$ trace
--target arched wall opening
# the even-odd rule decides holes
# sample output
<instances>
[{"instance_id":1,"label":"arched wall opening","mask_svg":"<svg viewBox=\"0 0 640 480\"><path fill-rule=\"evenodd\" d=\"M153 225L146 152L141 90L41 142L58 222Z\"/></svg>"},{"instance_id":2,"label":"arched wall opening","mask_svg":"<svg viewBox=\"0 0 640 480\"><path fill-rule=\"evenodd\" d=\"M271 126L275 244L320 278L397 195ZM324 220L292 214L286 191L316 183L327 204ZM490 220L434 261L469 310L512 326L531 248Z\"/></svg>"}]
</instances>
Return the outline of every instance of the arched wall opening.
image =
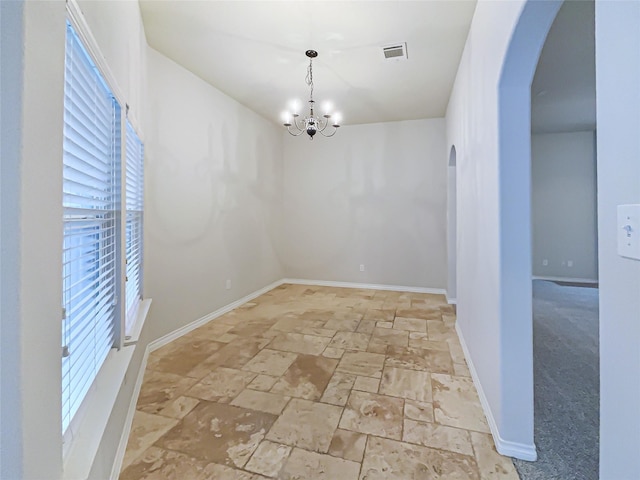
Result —
<instances>
[{"instance_id":1,"label":"arched wall opening","mask_svg":"<svg viewBox=\"0 0 640 480\"><path fill-rule=\"evenodd\" d=\"M456 199L457 195L456 186L456 170L457 154L455 145L452 145L450 151L447 172L447 247L448 266L447 287L447 299L449 303L457 303L457 290L456 286L457 280L456 266L457 250L457 204Z\"/></svg>"},{"instance_id":2,"label":"arched wall opening","mask_svg":"<svg viewBox=\"0 0 640 480\"><path fill-rule=\"evenodd\" d=\"M531 104L530 89L540 54L550 28L563 0L541 1L529 0L524 6L506 53L499 82L498 102L499 154L499 249L500 307L501 397L501 439L495 439L500 452L526 460L535 460L537 456L533 436L533 361L531 237Z\"/></svg>"},{"instance_id":3,"label":"arched wall opening","mask_svg":"<svg viewBox=\"0 0 640 480\"><path fill-rule=\"evenodd\" d=\"M627 204L640 204L640 116L640 57L637 46L640 42L640 4L636 2L608 2L596 0L595 9L596 35L597 135L598 243L600 342L600 479L635 478L640 470L640 363L637 355L640 335L640 261L619 255L617 245L619 228L616 207ZM498 91L499 233L499 313L499 404L495 409L500 436L494 440L502 452L525 459L528 452L535 459L533 439L533 384L532 351L530 166L530 87L540 52L550 27L562 2L527 0L520 13L502 64ZM530 438L531 449L520 448L528 444Z\"/></svg>"},{"instance_id":4,"label":"arched wall opening","mask_svg":"<svg viewBox=\"0 0 640 480\"><path fill-rule=\"evenodd\" d=\"M585 0L578 2L563 2L549 31L535 71L531 89L531 143L532 313L534 392L534 440L537 452L537 462L514 461L521 478L555 477L569 479L598 480L599 377L598 360L598 290L592 281L597 278L597 244L595 122L595 1Z\"/></svg>"},{"instance_id":5,"label":"arched wall opening","mask_svg":"<svg viewBox=\"0 0 640 480\"><path fill-rule=\"evenodd\" d=\"M531 260L530 135L530 88L539 56L550 28L561 6L561 1L524 0L511 2L478 2L446 116L448 145L455 145L460 154L457 160L457 331L493 437L500 453L523 459L535 460L534 430ZM617 205L640 204L640 116L640 58L637 47L640 42L640 2L595 2L596 38L598 243L600 361L600 478L635 478L640 468L640 369L637 353L640 341L640 262L617 254Z\"/></svg>"}]
</instances>

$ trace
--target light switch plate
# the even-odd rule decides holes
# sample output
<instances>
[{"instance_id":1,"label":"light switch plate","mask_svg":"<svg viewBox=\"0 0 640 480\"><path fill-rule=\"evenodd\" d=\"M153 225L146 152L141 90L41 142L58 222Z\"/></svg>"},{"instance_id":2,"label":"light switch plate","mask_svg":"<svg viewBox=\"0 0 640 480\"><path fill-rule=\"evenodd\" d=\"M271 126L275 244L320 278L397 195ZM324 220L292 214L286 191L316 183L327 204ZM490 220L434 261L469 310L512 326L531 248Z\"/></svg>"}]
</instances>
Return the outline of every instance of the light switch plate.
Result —
<instances>
[{"instance_id":1,"label":"light switch plate","mask_svg":"<svg viewBox=\"0 0 640 480\"><path fill-rule=\"evenodd\" d=\"M618 254L623 257L640 260L640 204L632 204L628 205L619 205L617 208L617 238Z\"/></svg>"}]
</instances>

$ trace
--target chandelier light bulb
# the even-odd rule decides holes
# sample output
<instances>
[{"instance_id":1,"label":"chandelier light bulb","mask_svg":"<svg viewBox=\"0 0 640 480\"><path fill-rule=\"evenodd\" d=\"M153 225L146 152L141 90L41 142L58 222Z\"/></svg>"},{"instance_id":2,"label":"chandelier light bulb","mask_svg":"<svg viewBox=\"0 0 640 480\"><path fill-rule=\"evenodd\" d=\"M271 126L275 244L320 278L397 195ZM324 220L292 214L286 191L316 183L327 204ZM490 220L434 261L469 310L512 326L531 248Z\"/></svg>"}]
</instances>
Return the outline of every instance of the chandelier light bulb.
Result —
<instances>
[{"instance_id":1,"label":"chandelier light bulb","mask_svg":"<svg viewBox=\"0 0 640 480\"><path fill-rule=\"evenodd\" d=\"M287 112L282 115L283 124L291 135L296 136L306 133L311 141L314 137L319 132L322 136L329 137L335 135L339 126L340 117L335 115L332 116L331 111L333 107L330 102L325 102L322 107L324 114L318 116L314 111L315 100L313 98L314 89L312 61L319 55L315 50L308 50L304 53L309 59L309 65L307 69L306 83L310 87L310 91L308 103L308 113L303 113L300 109L300 102L296 101L289 102L290 110L293 113ZM334 128L330 133L324 131L330 126Z\"/></svg>"},{"instance_id":2,"label":"chandelier light bulb","mask_svg":"<svg viewBox=\"0 0 640 480\"><path fill-rule=\"evenodd\" d=\"M284 111L283 113L282 111L281 117L282 121L285 126L290 126L291 124L292 118L292 114L288 111Z\"/></svg>"},{"instance_id":3,"label":"chandelier light bulb","mask_svg":"<svg viewBox=\"0 0 640 480\"><path fill-rule=\"evenodd\" d=\"M334 127L338 127L342 120L342 116L341 113L337 112L332 115L332 119L333 125Z\"/></svg>"},{"instance_id":4,"label":"chandelier light bulb","mask_svg":"<svg viewBox=\"0 0 640 480\"><path fill-rule=\"evenodd\" d=\"M295 99L296 100L291 100L289 103L290 112L293 116L297 116L300 111L301 106L301 102L299 100Z\"/></svg>"}]
</instances>

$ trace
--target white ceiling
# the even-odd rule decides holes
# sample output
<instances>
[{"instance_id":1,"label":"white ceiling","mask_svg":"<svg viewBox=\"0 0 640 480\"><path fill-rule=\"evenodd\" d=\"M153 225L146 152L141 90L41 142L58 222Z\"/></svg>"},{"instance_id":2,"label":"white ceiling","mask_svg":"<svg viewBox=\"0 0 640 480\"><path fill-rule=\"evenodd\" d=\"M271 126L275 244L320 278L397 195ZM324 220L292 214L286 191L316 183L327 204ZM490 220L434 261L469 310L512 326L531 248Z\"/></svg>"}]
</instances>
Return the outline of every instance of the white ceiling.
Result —
<instances>
[{"instance_id":1,"label":"white ceiling","mask_svg":"<svg viewBox=\"0 0 640 480\"><path fill-rule=\"evenodd\" d=\"M314 80L314 98L320 105L329 100L343 116L343 124L357 124L444 116L475 6L475 0L377 1L206 1L177 0L169 1L139 0L147 39L150 45L231 97L272 121L280 123L281 114L292 99L307 102L309 91L305 81L308 60L304 53L308 49L315 49L320 54L313 64ZM405 61L385 60L380 47L406 41L409 59Z\"/></svg>"},{"instance_id":2,"label":"white ceiling","mask_svg":"<svg viewBox=\"0 0 640 480\"><path fill-rule=\"evenodd\" d=\"M537 133L580 131L594 129L596 124L596 84L595 61L595 6L593 0L564 1L551 28L542 51L532 85L532 130Z\"/></svg>"}]
</instances>

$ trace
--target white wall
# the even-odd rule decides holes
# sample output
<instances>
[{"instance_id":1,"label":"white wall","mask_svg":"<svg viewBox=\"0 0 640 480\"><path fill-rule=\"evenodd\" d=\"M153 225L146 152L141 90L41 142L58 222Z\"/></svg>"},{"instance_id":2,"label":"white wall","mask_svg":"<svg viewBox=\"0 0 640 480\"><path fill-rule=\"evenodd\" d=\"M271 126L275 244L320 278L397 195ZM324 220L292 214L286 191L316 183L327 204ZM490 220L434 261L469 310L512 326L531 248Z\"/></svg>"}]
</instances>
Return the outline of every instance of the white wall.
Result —
<instances>
[{"instance_id":1,"label":"white wall","mask_svg":"<svg viewBox=\"0 0 640 480\"><path fill-rule=\"evenodd\" d=\"M596 43L598 154L598 214L600 293L600 362L601 384L600 407L600 479L605 480L629 480L640 478L640 261L618 257L616 250L616 205L640 202L640 48L640 3L596 1Z\"/></svg>"},{"instance_id":2,"label":"white wall","mask_svg":"<svg viewBox=\"0 0 640 480\"><path fill-rule=\"evenodd\" d=\"M56 478L62 469L61 420L61 378L60 357L61 319L60 315L62 212L62 111L65 32L64 26L65 2L2 2L3 17L2 22L2 259L2 471L1 478ZM5 35L17 35L9 40ZM16 98L4 98L15 94Z\"/></svg>"},{"instance_id":3,"label":"white wall","mask_svg":"<svg viewBox=\"0 0 640 480\"><path fill-rule=\"evenodd\" d=\"M533 275L545 278L565 278L597 281L597 216L595 131L540 134L532 134L532 193ZM547 259L547 265L542 264Z\"/></svg>"},{"instance_id":4,"label":"white wall","mask_svg":"<svg viewBox=\"0 0 640 480\"><path fill-rule=\"evenodd\" d=\"M434 288L446 288L446 211L447 153L443 118L341 127L332 139L316 138L312 142L303 137L292 137L284 132L284 236L280 251L287 277L319 280ZM359 266L364 265L365 271L360 273Z\"/></svg>"},{"instance_id":5,"label":"white wall","mask_svg":"<svg viewBox=\"0 0 640 480\"><path fill-rule=\"evenodd\" d=\"M283 272L275 247L279 235L282 182L282 140L279 128L228 97L158 52L150 48L148 59L148 121L146 125L146 141L145 294L153 299L149 329L155 339L283 277ZM227 279L231 280L231 290L225 288Z\"/></svg>"},{"instance_id":6,"label":"white wall","mask_svg":"<svg viewBox=\"0 0 640 480\"><path fill-rule=\"evenodd\" d=\"M532 360L530 222L528 212L530 208L530 149L530 83L546 33L525 27L513 39L514 29L524 9L534 9L533 16L547 22L547 31L559 6L558 2L499 2L479 0L476 9L447 112L447 146L455 145L457 153L457 219L458 241L457 274L458 330L468 350L471 365L498 449L505 454L531 459L536 455L533 440L533 375ZM525 80L504 85L505 58L510 48L526 50ZM508 113L521 113L521 123L513 123L514 134L498 134L500 121L508 117ZM523 146L525 155L511 155L508 148L513 146ZM498 93L512 92L513 101L503 102ZM519 288L528 281L528 292Z\"/></svg>"},{"instance_id":7,"label":"white wall","mask_svg":"<svg viewBox=\"0 0 640 480\"><path fill-rule=\"evenodd\" d=\"M1 37L0 60L0 272L0 478L20 478L22 470L22 444L13 440L22 436L22 424L20 416L20 396L11 394L20 388L19 369L20 365L19 352L20 325L13 320L19 315L19 302L16 278L19 273L18 249L19 241L19 212L16 208L19 204L19 169L21 154L22 80L23 72L23 2L0 2L0 33Z\"/></svg>"},{"instance_id":8,"label":"white wall","mask_svg":"<svg viewBox=\"0 0 640 480\"><path fill-rule=\"evenodd\" d=\"M476 9L447 110L447 146L456 146L457 214L458 253L457 258L457 324L468 349L473 366L488 408L487 415L492 417L499 436L503 423L502 416L500 338L500 315L498 187L497 90L500 70L511 32L522 7L522 2L497 2L479 1Z\"/></svg>"}]
</instances>

